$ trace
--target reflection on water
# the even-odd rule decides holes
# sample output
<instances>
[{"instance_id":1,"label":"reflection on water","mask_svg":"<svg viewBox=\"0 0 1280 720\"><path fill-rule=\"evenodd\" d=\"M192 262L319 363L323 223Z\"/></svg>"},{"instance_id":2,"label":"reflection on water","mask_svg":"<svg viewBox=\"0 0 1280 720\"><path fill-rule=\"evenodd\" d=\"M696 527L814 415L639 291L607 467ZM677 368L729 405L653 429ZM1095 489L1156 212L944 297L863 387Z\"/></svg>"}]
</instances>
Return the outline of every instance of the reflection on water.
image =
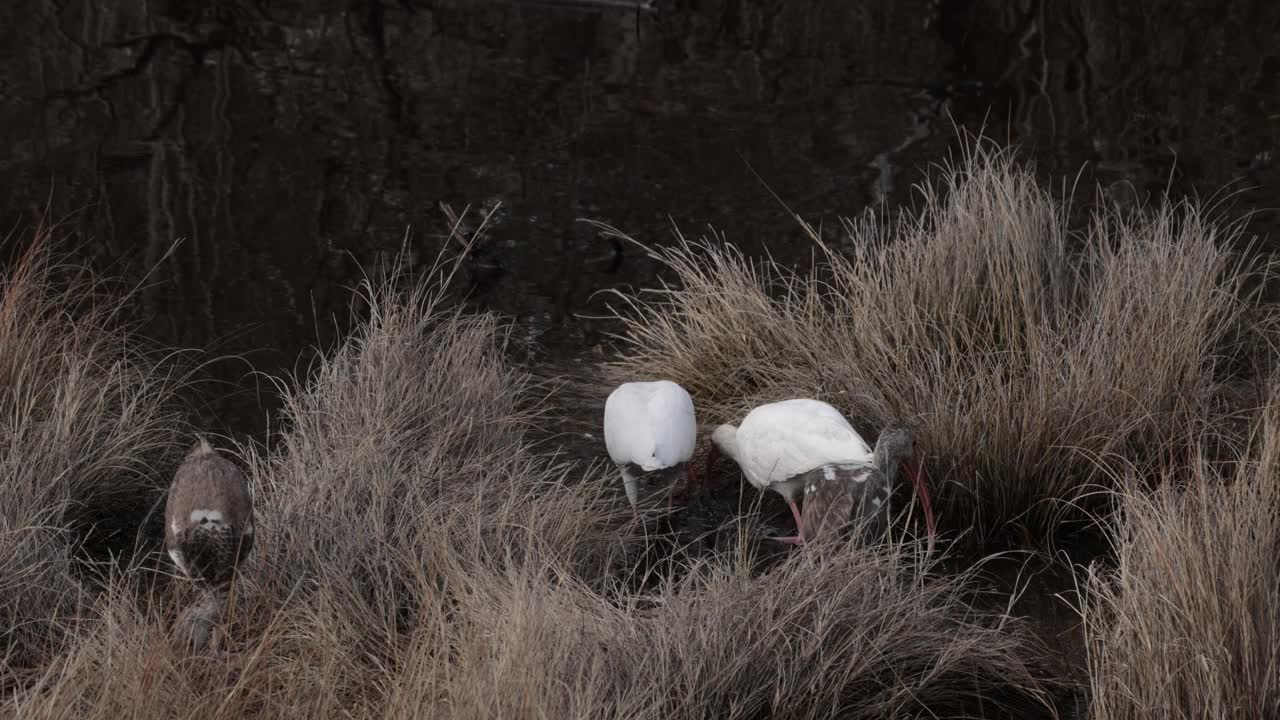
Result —
<instances>
[{"instance_id":1,"label":"reflection on water","mask_svg":"<svg viewBox=\"0 0 1280 720\"><path fill-rule=\"evenodd\" d=\"M1043 1L655 1L656 12L571 6L576 3L377 1L361 4L120 0L112 9L24 0L1 10L0 114L3 223L29 224L44 207L92 240L84 250L102 267L137 276L159 262L143 300L151 334L166 342L240 354L268 373L296 368L305 349L332 341L362 267L375 267L407 241L413 263L430 262L448 226L439 205L495 212L468 269L472 303L514 315L545 356L559 362L600 342L597 290L653 283L657 269L630 247L619 252L574 218L595 217L652 242L668 242L672 220L694 234L709 223L749 251L799 258L810 249L755 174L807 219L830 219L880 201L899 206L928 164L942 160L957 146L954 124L1024 145L1051 178L1089 163L1084 182L1207 195L1234 181L1236 210L1264 208L1252 221L1259 232L1277 227L1275 146L1280 139L1280 4L1270 3ZM209 410L219 423L245 430L263 419L245 362L225 361L210 369L242 390Z\"/></svg>"}]
</instances>

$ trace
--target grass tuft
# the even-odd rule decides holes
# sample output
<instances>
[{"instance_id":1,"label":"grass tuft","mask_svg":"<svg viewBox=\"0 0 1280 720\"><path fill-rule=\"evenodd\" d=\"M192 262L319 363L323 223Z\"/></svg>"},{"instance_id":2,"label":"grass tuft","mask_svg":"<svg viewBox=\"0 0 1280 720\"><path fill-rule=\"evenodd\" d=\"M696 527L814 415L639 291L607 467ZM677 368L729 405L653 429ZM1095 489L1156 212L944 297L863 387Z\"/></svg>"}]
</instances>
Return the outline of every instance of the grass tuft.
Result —
<instances>
[{"instance_id":1,"label":"grass tuft","mask_svg":"<svg viewBox=\"0 0 1280 720\"><path fill-rule=\"evenodd\" d=\"M721 240L687 240L651 252L673 272L677 283L624 300L615 313L623 324L621 357L607 366L606 382L662 377L688 387L704 424L736 421L757 404L793 397L816 397L838 406L869 440L892 419L912 419L932 479L941 527L985 543L1051 538L1069 521L1087 521L1119 458L1141 465L1178 453L1206 426L1223 426L1228 415L1221 397L1253 372L1250 362L1266 335L1258 320L1260 280L1270 274L1270 264L1239 253L1238 228L1215 225L1192 203L1168 203L1133 214L1098 212L1083 232L1069 231L1067 203L1061 203L1009 154L978 145L959 164L946 168L937 186L922 187L919 210L892 221L872 214L844 222L838 243L805 224L819 260L805 270L748 258Z\"/></svg>"},{"instance_id":2,"label":"grass tuft","mask_svg":"<svg viewBox=\"0 0 1280 720\"><path fill-rule=\"evenodd\" d=\"M1113 567L1095 564L1085 574L1085 606L1094 719L1103 720L1154 718L1271 718L1280 713L1280 511L1280 401L1273 399L1265 412L1252 453L1233 466L1212 463L1203 458L1167 471L1165 482L1152 492L1133 487L1121 491L1119 518L1112 533L1117 558Z\"/></svg>"},{"instance_id":3,"label":"grass tuft","mask_svg":"<svg viewBox=\"0 0 1280 720\"><path fill-rule=\"evenodd\" d=\"M79 268L57 264L50 249L50 233L42 229L0 277L0 498L0 658L0 688L15 681L14 674L41 665L59 648L63 632L94 585L85 561L109 552L127 555L133 551L140 523L163 489L162 475L186 427L176 400L184 382L171 360L157 360L151 350L134 339L118 318L123 302L102 291L104 285Z\"/></svg>"},{"instance_id":4,"label":"grass tuft","mask_svg":"<svg viewBox=\"0 0 1280 720\"><path fill-rule=\"evenodd\" d=\"M568 464L527 441L544 408L532 382L503 357L508 328L494 317L448 311L432 282L408 287L372 282L365 288L366 315L351 336L322 359L297 390L286 390L289 427L271 449L243 447L258 510L258 540L223 627L228 658L182 656L168 635L187 588L178 582L139 594L128 570L82 612L67 647L27 688L11 697L7 709L25 718L222 716L235 717L318 717L794 718L980 714L1017 717L1046 712L1049 700L1036 645L1016 618L975 607L973 577L942 578L908 546L818 556L799 552L763 571L748 541L701 559L674 555L680 574L637 583L636 557L669 545L646 535L613 489L614 474Z\"/></svg>"}]
</instances>

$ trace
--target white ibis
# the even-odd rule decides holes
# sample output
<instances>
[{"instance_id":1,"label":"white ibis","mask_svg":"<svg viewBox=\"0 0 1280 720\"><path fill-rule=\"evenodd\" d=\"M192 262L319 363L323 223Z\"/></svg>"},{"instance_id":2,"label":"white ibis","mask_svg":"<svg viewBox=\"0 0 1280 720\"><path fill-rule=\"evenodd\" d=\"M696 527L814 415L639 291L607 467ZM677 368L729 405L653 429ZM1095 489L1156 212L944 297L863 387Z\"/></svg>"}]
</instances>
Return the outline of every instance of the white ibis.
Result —
<instances>
[{"instance_id":1,"label":"white ibis","mask_svg":"<svg viewBox=\"0 0 1280 720\"><path fill-rule=\"evenodd\" d=\"M868 537L879 537L886 531L892 518L891 501L899 485L899 469L910 479L920 497L927 525L930 551L933 545L935 528L930 499L926 488L922 470L915 463L914 432L906 425L894 424L884 428L877 439L872 464L828 466L807 474L812 478L804 484L803 516L806 539L834 536L851 522L866 521L865 529Z\"/></svg>"},{"instance_id":2,"label":"white ibis","mask_svg":"<svg viewBox=\"0 0 1280 720\"><path fill-rule=\"evenodd\" d=\"M191 609L183 618L190 626L193 645L204 646L216 615L220 613L237 568L253 548L254 530L253 504L245 476L235 464L223 457L203 437L188 454L177 471L169 489L165 514L165 547L178 569L202 588L206 602Z\"/></svg>"},{"instance_id":3,"label":"white ibis","mask_svg":"<svg viewBox=\"0 0 1280 720\"><path fill-rule=\"evenodd\" d=\"M896 465L908 464L906 473L915 483L925 509L931 537L933 533L932 512L923 482L902 454L903 449L912 450L910 443L903 446L897 433L883 434L874 452L838 410L824 402L811 399L793 399L755 407L738 426L720 425L712 435L713 447L707 463L712 463L717 450L735 459L750 483L760 489L771 489L782 495L789 505L797 526L797 536L778 539L784 542L804 544L807 527L795 500L812 484L816 490L828 483L845 488L868 480L868 470L879 470L885 478L883 485L891 491L897 476ZM833 501L838 496L832 491L823 491L814 503L811 518L824 517L826 512L818 513L819 506L828 495ZM879 498L879 493L861 493L875 509L877 498L887 511L888 494ZM852 504L846 509L852 514Z\"/></svg>"},{"instance_id":4,"label":"white ibis","mask_svg":"<svg viewBox=\"0 0 1280 720\"><path fill-rule=\"evenodd\" d=\"M692 483L693 473L689 463L696 445L697 427L693 403L687 391L678 384L667 380L649 382L631 382L622 384L611 393L606 402L604 417L605 443L611 459L619 467L628 499L634 508L646 505L653 496L666 492L670 503L670 488L683 475Z\"/></svg>"}]
</instances>

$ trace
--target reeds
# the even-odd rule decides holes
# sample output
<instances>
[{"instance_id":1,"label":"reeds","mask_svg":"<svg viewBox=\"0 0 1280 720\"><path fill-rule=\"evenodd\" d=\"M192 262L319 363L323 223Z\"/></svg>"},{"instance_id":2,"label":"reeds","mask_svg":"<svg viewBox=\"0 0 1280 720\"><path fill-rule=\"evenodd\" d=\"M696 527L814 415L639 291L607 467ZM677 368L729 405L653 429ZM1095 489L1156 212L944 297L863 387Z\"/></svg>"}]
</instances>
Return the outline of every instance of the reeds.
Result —
<instances>
[{"instance_id":1,"label":"reeds","mask_svg":"<svg viewBox=\"0 0 1280 720\"><path fill-rule=\"evenodd\" d=\"M22 718L101 717L489 717L626 718L904 717L927 713L1021 717L1048 713L1049 685L1039 668L1038 649L1018 619L974 607L971 576L943 578L908 545L822 556L799 553L763 571L748 540L707 559L672 557L680 573L637 584L635 558L651 543L600 469L568 466L525 440L543 399L502 354L507 330L496 318L447 310L431 282L402 289L374 282L366 289L367 317L342 345L324 356L296 390L286 390L289 427L273 449L243 448L258 504L258 538L223 627L229 657L185 656L168 639L182 584L139 594L126 570L94 602L86 602L67 648L8 704Z\"/></svg>"},{"instance_id":2,"label":"reeds","mask_svg":"<svg viewBox=\"0 0 1280 720\"><path fill-rule=\"evenodd\" d=\"M983 563L954 552L944 565L912 543L801 549L765 559L748 517L720 529L715 551L687 552L632 518L612 471L575 462L534 438L558 399L508 359L509 326L499 318L448 307L449 267L437 266L428 279L371 278L361 292L355 329L302 377L281 381L286 428L269 442L237 448L254 490L259 534L219 629L228 656L191 655L172 641L172 623L190 588L156 580L152 556L138 554L87 583L78 549L98 516L130 517L134 533L189 440L172 405L181 383L114 325L119 302L65 289L62 274L35 252L5 277L0 329L5 504L0 509L0 619L5 620L2 713L25 718L312 717L770 718L1053 717L1059 689L1027 624L978 583ZM686 242L658 254L679 283L629 300L622 356L607 367L608 380L668 377L690 388L704 424L736 419L758 402L805 395L837 404L868 437L893 418L913 420L946 528L987 542L1018 526L1048 540L1066 519L1084 522L1106 509L1116 563L1094 565L1082 584L1094 717L1266 717L1277 712L1280 642L1279 403L1264 412L1248 455L1236 408L1222 398L1249 374L1274 320L1253 289L1270 267L1233 253L1236 237L1187 204L1096 217L1086 232L1069 233L1065 209L1007 155L976 148L910 216L892 222L871 216L844 224L839 241L806 227L822 261L802 270L748 259L722 241Z\"/></svg>"},{"instance_id":3,"label":"reeds","mask_svg":"<svg viewBox=\"0 0 1280 720\"><path fill-rule=\"evenodd\" d=\"M918 211L892 221L871 214L844 223L839 239L825 238L805 224L818 255L813 267L798 269L744 257L733 245L717 240L682 240L672 248L652 251L676 276L672 285L623 299L616 312L625 325L619 359L609 364L607 380L668 377L690 389L704 423L735 422L756 404L792 397L814 397L837 405L867 438L893 419L912 419L931 476L942 527L981 542L1052 538L1064 520L1086 521L1094 507L1088 498L1109 482L1114 457L1142 465L1180 451L1206 425L1220 426L1230 411L1220 401L1227 384L1250 375L1250 362L1266 333L1258 317L1258 283L1271 265L1238 253L1236 229L1214 225L1194 203L1163 205L1132 217L1100 212L1081 234L1068 231L1067 209L1008 154L977 145L963 163L946 169L936 187L924 186Z\"/></svg>"},{"instance_id":4,"label":"reeds","mask_svg":"<svg viewBox=\"0 0 1280 720\"><path fill-rule=\"evenodd\" d=\"M1253 450L1234 465L1215 464L1202 457L1166 469L1164 481L1154 492L1128 486L1120 493L1120 512L1113 531L1116 563L1096 563L1084 575L1093 717L1102 720L1153 718L1271 718L1280 714L1280 407L1274 395L1257 429Z\"/></svg>"},{"instance_id":5,"label":"reeds","mask_svg":"<svg viewBox=\"0 0 1280 720\"><path fill-rule=\"evenodd\" d=\"M184 427L177 401L185 380L171 358L163 359L133 338L119 317L122 300L105 293L103 284L81 270L55 262L48 230L39 230L25 251L12 260L0 281L0 499L0 659L0 687L14 680L11 674L40 665L58 650L63 631L92 582L80 560L109 551L127 555L137 542L136 529L163 489L161 471Z\"/></svg>"}]
</instances>

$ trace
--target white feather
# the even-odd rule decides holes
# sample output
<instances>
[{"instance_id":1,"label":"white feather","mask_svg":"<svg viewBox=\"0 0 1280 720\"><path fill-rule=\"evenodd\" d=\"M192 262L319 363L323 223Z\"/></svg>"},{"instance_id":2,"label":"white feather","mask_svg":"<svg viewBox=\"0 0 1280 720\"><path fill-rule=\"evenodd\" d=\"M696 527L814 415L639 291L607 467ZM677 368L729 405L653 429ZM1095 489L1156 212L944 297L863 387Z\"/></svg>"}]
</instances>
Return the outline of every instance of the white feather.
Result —
<instances>
[{"instance_id":1,"label":"white feather","mask_svg":"<svg viewBox=\"0 0 1280 720\"><path fill-rule=\"evenodd\" d=\"M182 573L189 576L190 572L185 563L185 559L182 553L176 549L170 548L168 553L175 564Z\"/></svg>"},{"instance_id":2,"label":"white feather","mask_svg":"<svg viewBox=\"0 0 1280 720\"><path fill-rule=\"evenodd\" d=\"M189 518L191 524L199 524L203 521L207 520L208 522L221 523L223 519L223 513L217 510L198 509L191 512Z\"/></svg>"},{"instance_id":3,"label":"white feather","mask_svg":"<svg viewBox=\"0 0 1280 720\"><path fill-rule=\"evenodd\" d=\"M674 382L662 381L624 383L614 390L605 402L604 429L606 446L612 460L619 465L632 463L649 472L690 460L696 443L697 427L692 399L684 388Z\"/></svg>"},{"instance_id":4,"label":"white feather","mask_svg":"<svg viewBox=\"0 0 1280 720\"><path fill-rule=\"evenodd\" d=\"M874 463L873 450L837 409L824 402L810 399L793 399L755 407L743 420L729 439L729 431L717 431L719 437L730 440L721 447L738 462L748 480L759 489L788 481L796 476L830 464Z\"/></svg>"}]
</instances>

